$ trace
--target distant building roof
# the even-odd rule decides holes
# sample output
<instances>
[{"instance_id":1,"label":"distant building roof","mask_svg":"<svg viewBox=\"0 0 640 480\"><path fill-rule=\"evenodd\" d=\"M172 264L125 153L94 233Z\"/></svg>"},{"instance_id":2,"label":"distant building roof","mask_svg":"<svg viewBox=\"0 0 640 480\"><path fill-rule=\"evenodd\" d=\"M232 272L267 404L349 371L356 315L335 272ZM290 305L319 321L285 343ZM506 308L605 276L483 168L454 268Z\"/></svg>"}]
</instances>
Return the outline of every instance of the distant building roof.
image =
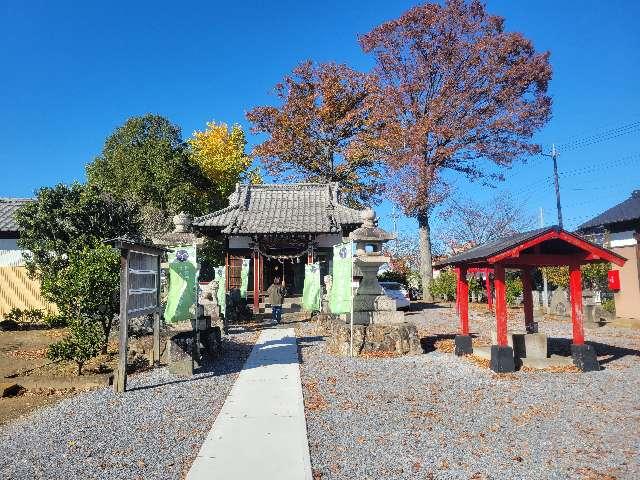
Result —
<instances>
[{"instance_id":1,"label":"distant building roof","mask_svg":"<svg viewBox=\"0 0 640 480\"><path fill-rule=\"evenodd\" d=\"M5 198L0 198L0 232L17 233L18 227L15 221L15 212L24 205L32 201L31 199Z\"/></svg>"},{"instance_id":2,"label":"distant building roof","mask_svg":"<svg viewBox=\"0 0 640 480\"><path fill-rule=\"evenodd\" d=\"M618 224L633 223L633 222L640 223L640 190L634 190L629 198L579 226L577 231L586 231L601 227L605 227Z\"/></svg>"},{"instance_id":3,"label":"distant building roof","mask_svg":"<svg viewBox=\"0 0 640 480\"><path fill-rule=\"evenodd\" d=\"M226 234L235 235L286 233L337 233L347 226L357 226L362 223L360 210L353 209L339 203L338 184L297 183L295 184L274 184L238 185L229 199L230 205L223 209L195 219L192 226L202 229L214 229Z\"/></svg>"}]
</instances>

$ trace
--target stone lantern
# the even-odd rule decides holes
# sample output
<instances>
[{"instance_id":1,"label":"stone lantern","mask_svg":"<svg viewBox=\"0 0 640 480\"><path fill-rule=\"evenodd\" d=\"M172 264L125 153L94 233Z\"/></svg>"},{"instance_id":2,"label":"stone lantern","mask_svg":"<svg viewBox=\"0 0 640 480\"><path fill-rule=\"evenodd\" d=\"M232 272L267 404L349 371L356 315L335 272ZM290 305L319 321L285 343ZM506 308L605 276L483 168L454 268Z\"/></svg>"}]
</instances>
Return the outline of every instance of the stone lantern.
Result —
<instances>
[{"instance_id":1,"label":"stone lantern","mask_svg":"<svg viewBox=\"0 0 640 480\"><path fill-rule=\"evenodd\" d=\"M354 262L355 268L361 274L362 278L354 298L354 324L362 325L404 322L404 313L396 310L395 301L385 295L382 288L378 282L377 275L380 267L390 261L389 257L382 255L382 245L389 240L393 240L395 236L378 227L376 215L372 209L366 209L362 214L363 225L349 234L349 238L354 241L356 248L356 254Z\"/></svg>"}]
</instances>

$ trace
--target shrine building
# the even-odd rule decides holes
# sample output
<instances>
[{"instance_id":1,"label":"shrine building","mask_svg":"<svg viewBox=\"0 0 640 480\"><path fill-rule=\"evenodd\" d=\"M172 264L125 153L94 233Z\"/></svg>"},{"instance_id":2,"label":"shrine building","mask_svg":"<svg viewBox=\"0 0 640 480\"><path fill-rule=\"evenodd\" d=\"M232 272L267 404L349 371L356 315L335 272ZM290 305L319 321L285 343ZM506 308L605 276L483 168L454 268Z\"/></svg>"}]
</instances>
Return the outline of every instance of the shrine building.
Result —
<instances>
[{"instance_id":1,"label":"shrine building","mask_svg":"<svg viewBox=\"0 0 640 480\"><path fill-rule=\"evenodd\" d=\"M336 183L295 183L291 184L238 184L229 198L229 207L194 219L193 227L206 236L223 236L225 244L226 289L240 288L242 259L250 259L248 298L252 298L255 312L259 311L262 296L275 277L281 277L291 296L301 295L303 287L305 263L320 262L321 278L330 273L332 265L332 246L348 240L348 234L362 224L361 211L346 206L341 200L341 193Z\"/></svg>"}]
</instances>

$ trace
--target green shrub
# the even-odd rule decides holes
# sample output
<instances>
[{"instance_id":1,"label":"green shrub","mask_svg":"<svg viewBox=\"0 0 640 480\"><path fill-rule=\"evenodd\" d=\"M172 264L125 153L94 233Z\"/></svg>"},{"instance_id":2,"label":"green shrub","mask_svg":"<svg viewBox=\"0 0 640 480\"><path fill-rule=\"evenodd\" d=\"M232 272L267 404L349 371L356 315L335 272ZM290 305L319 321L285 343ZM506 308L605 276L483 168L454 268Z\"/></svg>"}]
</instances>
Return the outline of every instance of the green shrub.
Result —
<instances>
[{"instance_id":1,"label":"green shrub","mask_svg":"<svg viewBox=\"0 0 640 480\"><path fill-rule=\"evenodd\" d=\"M70 334L63 339L50 345L47 352L47 357L54 361L70 360L76 362L78 368L77 374L82 376L82 368L85 363L92 358L98 355L102 347L103 341L103 334L101 326L98 323L82 319L72 321L70 325Z\"/></svg>"},{"instance_id":2,"label":"green shrub","mask_svg":"<svg viewBox=\"0 0 640 480\"><path fill-rule=\"evenodd\" d=\"M431 281L429 285L429 290L434 298L440 298L446 301L452 300L456 298L456 284L457 282L455 273L450 269L442 270L439 276Z\"/></svg>"},{"instance_id":3,"label":"green shrub","mask_svg":"<svg viewBox=\"0 0 640 480\"><path fill-rule=\"evenodd\" d=\"M4 319L15 322L21 324L35 324L39 323L43 320L44 316L44 311L36 308L24 309L17 308L13 307L8 313L4 315Z\"/></svg>"},{"instance_id":4,"label":"green shrub","mask_svg":"<svg viewBox=\"0 0 640 480\"><path fill-rule=\"evenodd\" d=\"M67 326L68 324L67 318L63 315L59 313L58 314L50 313L44 317L43 321L46 326L50 328L62 328Z\"/></svg>"},{"instance_id":5,"label":"green shrub","mask_svg":"<svg viewBox=\"0 0 640 480\"><path fill-rule=\"evenodd\" d=\"M506 280L506 299L508 305L514 305L517 299L523 292L523 287L522 282L519 276L510 277L508 276Z\"/></svg>"},{"instance_id":6,"label":"green shrub","mask_svg":"<svg viewBox=\"0 0 640 480\"><path fill-rule=\"evenodd\" d=\"M609 298L602 301L602 308L606 311L610 313L615 315L615 303L614 299Z\"/></svg>"}]
</instances>

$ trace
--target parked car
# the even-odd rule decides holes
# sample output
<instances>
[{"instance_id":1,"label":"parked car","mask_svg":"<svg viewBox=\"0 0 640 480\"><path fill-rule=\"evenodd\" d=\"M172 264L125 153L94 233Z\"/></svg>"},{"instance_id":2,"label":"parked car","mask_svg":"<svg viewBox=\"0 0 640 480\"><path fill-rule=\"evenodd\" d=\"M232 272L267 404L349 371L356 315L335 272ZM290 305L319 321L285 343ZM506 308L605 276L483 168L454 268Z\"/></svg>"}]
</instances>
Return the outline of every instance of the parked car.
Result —
<instances>
[{"instance_id":1,"label":"parked car","mask_svg":"<svg viewBox=\"0 0 640 480\"><path fill-rule=\"evenodd\" d=\"M397 282L380 282L380 284L383 289L385 295L390 298L394 300L396 305L396 310L408 310L410 306L409 292L407 290L404 286Z\"/></svg>"}]
</instances>

